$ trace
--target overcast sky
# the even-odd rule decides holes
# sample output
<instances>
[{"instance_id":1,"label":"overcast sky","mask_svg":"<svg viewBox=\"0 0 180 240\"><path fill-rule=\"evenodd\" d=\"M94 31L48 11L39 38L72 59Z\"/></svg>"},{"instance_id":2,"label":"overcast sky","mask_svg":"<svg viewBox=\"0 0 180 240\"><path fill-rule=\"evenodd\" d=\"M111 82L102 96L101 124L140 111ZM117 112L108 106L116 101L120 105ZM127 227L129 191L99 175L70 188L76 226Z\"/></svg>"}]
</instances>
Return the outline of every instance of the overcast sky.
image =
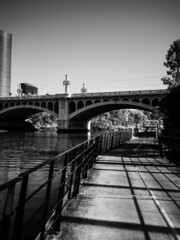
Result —
<instances>
[{"instance_id":1,"label":"overcast sky","mask_svg":"<svg viewBox=\"0 0 180 240\"><path fill-rule=\"evenodd\" d=\"M0 30L13 34L12 53L12 93L15 94L19 83L26 82L35 85L39 88L39 94L52 94L64 92L63 82L66 73L71 81L70 90L71 94L79 92L84 82L88 92L157 89L165 88L160 79L166 75L166 69L163 65L167 51L174 40L180 39L180 0L85 0L14 0L1 0L0 9Z\"/></svg>"}]
</instances>

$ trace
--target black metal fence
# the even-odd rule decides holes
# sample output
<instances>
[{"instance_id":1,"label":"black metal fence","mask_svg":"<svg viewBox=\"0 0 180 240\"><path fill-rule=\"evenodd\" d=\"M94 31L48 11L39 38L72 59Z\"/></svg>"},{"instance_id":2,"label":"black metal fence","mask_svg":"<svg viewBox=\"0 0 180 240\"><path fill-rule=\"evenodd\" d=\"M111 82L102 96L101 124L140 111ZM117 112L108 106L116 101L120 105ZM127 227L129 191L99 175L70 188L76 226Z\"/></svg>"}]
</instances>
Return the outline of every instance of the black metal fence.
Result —
<instances>
[{"instance_id":1,"label":"black metal fence","mask_svg":"<svg viewBox=\"0 0 180 240\"><path fill-rule=\"evenodd\" d=\"M162 158L165 157L171 162L174 162L180 164L180 138L166 136L160 135L158 137L159 142L160 154Z\"/></svg>"},{"instance_id":2,"label":"black metal fence","mask_svg":"<svg viewBox=\"0 0 180 240\"><path fill-rule=\"evenodd\" d=\"M43 240L51 232L58 232L60 228L61 216L62 210L70 199L77 196L82 179L86 178L88 171L92 166L95 161L97 156L130 140L132 136L132 131L129 129L118 132L108 133L103 135L99 135L76 146L43 163L38 165L31 169L22 173L14 179L0 186L0 237L4 240L20 240L24 239L28 240L37 239Z\"/></svg>"}]
</instances>

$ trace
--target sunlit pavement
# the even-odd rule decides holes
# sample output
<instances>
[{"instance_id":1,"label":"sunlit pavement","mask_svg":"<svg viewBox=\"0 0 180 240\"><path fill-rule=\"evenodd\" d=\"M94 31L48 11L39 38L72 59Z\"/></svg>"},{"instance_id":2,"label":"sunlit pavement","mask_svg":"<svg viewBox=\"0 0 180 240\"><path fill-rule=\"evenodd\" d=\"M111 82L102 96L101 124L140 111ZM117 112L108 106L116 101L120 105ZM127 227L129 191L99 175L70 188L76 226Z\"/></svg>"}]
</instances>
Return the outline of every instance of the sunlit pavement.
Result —
<instances>
[{"instance_id":1,"label":"sunlit pavement","mask_svg":"<svg viewBox=\"0 0 180 240\"><path fill-rule=\"evenodd\" d=\"M60 236L51 239L67 239L86 240L97 239L101 240L112 239L122 240L139 239L167 240L176 239L180 239L180 168L164 159L160 158L158 152L158 145L154 138L133 138L131 141L119 148L113 150L104 155L99 156L96 165L95 163L87 178L83 183L77 198L70 201L63 213Z\"/></svg>"}]
</instances>

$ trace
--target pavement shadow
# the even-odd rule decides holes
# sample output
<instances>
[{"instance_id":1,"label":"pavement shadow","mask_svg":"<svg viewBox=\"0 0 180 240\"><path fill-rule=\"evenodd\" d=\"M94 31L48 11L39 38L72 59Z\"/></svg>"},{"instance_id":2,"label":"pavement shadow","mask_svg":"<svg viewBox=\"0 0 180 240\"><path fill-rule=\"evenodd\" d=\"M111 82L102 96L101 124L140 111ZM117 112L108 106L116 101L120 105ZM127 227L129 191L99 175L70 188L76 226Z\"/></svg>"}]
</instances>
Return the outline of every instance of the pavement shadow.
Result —
<instances>
[{"instance_id":1,"label":"pavement shadow","mask_svg":"<svg viewBox=\"0 0 180 240\"><path fill-rule=\"evenodd\" d=\"M108 155L112 155L124 157L160 157L159 146L158 142L154 137L144 138L134 137L136 138L133 138L128 142L120 146L105 153L103 154Z\"/></svg>"}]
</instances>

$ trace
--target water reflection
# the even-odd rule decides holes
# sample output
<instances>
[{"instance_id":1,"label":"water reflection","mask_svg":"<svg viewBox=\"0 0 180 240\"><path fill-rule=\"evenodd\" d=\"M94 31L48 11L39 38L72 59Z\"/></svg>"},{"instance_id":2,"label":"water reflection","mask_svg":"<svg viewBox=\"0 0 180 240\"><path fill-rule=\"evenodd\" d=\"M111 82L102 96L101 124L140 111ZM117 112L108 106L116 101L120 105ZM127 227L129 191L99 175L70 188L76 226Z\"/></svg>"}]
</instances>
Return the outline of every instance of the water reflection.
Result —
<instances>
[{"instance_id":1,"label":"water reflection","mask_svg":"<svg viewBox=\"0 0 180 240\"><path fill-rule=\"evenodd\" d=\"M74 146L81 142L85 141L86 139L90 138L90 134L82 133L84 134L61 134L53 132L45 132L23 133L11 133L7 132L5 133L0 133L0 184L9 180L17 176L21 172L34 166L46 160L55 156L61 152Z\"/></svg>"}]
</instances>

